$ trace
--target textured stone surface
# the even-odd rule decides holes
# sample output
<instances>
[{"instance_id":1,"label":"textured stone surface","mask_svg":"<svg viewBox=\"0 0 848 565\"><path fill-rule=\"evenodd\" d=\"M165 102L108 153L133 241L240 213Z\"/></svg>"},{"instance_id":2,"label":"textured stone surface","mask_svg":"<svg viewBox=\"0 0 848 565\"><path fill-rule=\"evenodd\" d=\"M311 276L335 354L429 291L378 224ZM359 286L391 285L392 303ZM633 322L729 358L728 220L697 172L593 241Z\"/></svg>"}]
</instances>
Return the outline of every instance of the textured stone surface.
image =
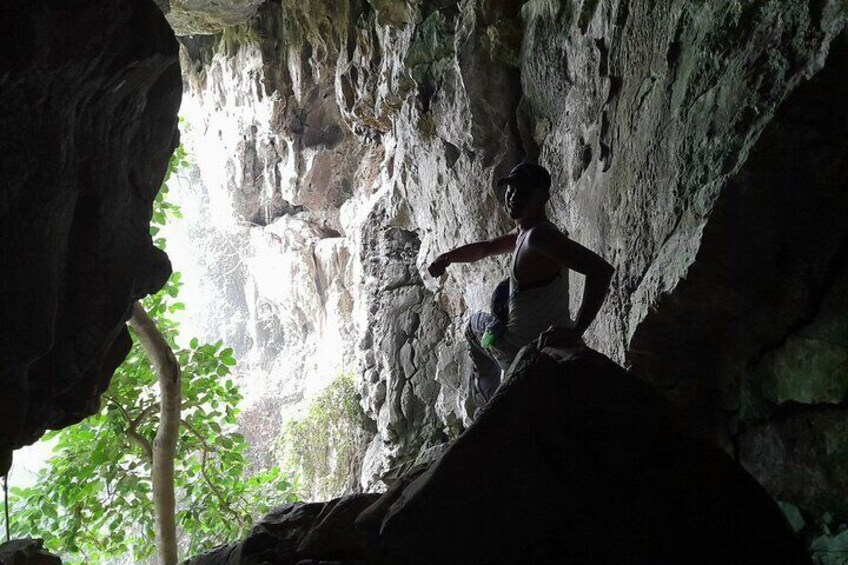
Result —
<instances>
[{"instance_id":1,"label":"textured stone surface","mask_svg":"<svg viewBox=\"0 0 848 565\"><path fill-rule=\"evenodd\" d=\"M153 2L110 0L90 5L35 6L28 2L4 2L0 11L0 132L0 177L4 178L0 200L0 385L0 452L32 442L47 428L62 428L96 411L114 369L129 351L130 339L124 324L136 299L163 286L171 269L166 255L153 247L148 230L152 203L177 140L177 110L180 100L180 77L174 35Z\"/></svg>"},{"instance_id":2,"label":"textured stone surface","mask_svg":"<svg viewBox=\"0 0 848 565\"><path fill-rule=\"evenodd\" d=\"M257 390L294 403L342 368L355 369L376 434L367 451L362 480L368 487L403 468L470 423L461 332L466 315L484 305L507 264L503 260L453 268L438 282L420 274L437 252L509 229L492 181L521 157L538 158L554 175L551 217L577 240L604 255L618 269L612 292L588 338L598 349L633 368L684 408L689 417L739 456L762 482L804 510L823 508L845 492L838 421L845 411L845 280L848 198L845 190L848 119L846 9L842 0L728 3L510 0L317 0L170 3L222 33L183 38L184 83L200 118L188 136L205 145L195 156L199 201L195 222L220 248L198 252L225 300L208 304L223 337L236 345L247 369L270 376ZM0 404L0 452L35 438L45 426L63 426L89 413L128 344L121 328L130 300L159 286L169 270L164 256L153 251L146 230L150 204L175 136L173 114L178 98L173 39L152 4L110 1L95 9L77 6L36 8L17 2L2 6L2 170L7 187L0 203L3 393ZM788 477L826 477L812 489L791 490ZM786 461L799 437L809 452L798 463Z\"/></svg>"},{"instance_id":3,"label":"textured stone surface","mask_svg":"<svg viewBox=\"0 0 848 565\"><path fill-rule=\"evenodd\" d=\"M183 38L188 93L185 108L197 108L184 139L197 164L197 196L210 205L190 219L197 228L197 240L236 241L241 266L232 262L232 248L219 242L200 250L220 304L207 303L196 310L215 313L208 324L209 335L236 344L246 388L260 382L263 395L276 388L281 413L341 370L360 371L364 406L379 428L362 482L371 486L377 476L467 425L464 346L458 340L466 300L456 290L434 297L432 281L423 280L417 270L425 259L422 236L432 252L434 237L479 238L507 228L490 187L494 155L516 155L516 138L509 123L520 92L516 58L520 41L518 10L493 4L492 9L400 10L424 19L420 28L381 28L367 4L312 2L264 6L250 23L213 38ZM456 275L480 307L487 302L487 284L501 278L495 264ZM420 171L400 177L394 163L414 149ZM439 35L457 27L461 47L459 55ZM430 206L434 190L454 192L449 201ZM491 79L499 81L498 94L490 100L481 96ZM456 209L444 226L435 218L449 205ZM399 4L378 7L394 22ZM442 80L448 87L437 97L431 92ZM313 259L319 247L327 251L324 263ZM408 214L418 208L427 213L415 222ZM463 216L487 219L484 225L463 220ZM474 156L472 149L486 154L484 162ZM290 235L291 226L300 226L297 238ZM212 209L225 209L224 216L208 213ZM414 146L423 141L429 148L420 151ZM271 237L278 243L260 244ZM455 345L446 350L445 338Z\"/></svg>"},{"instance_id":4,"label":"textured stone surface","mask_svg":"<svg viewBox=\"0 0 848 565\"><path fill-rule=\"evenodd\" d=\"M848 65L848 46L844 39L832 44L825 68L791 93L760 133L756 143L747 150L746 161L727 180L704 227L694 264L672 292L658 301L656 311L643 321L630 342L632 364L649 378L686 400L700 421L713 426L717 437L727 433L727 424L716 417L722 410L731 412L739 406L740 381L760 388L766 396L782 402L785 391L765 389L784 385L792 369L786 365L790 357L815 356L808 386L818 390L797 401L832 403L839 391L830 390L842 371L838 350L846 341L834 323L830 350L825 355L816 339L816 329L805 335L805 329L822 309L820 326L828 325L826 317L844 318L844 304L835 298L845 286L837 280L846 263L846 241L848 226L841 218L848 214L848 196L844 189L848 144L840 132L848 122L848 108L835 102L848 96L843 77ZM826 298L837 309L828 314L820 305Z\"/></svg>"},{"instance_id":5,"label":"textured stone surface","mask_svg":"<svg viewBox=\"0 0 848 565\"><path fill-rule=\"evenodd\" d=\"M159 0L168 22L178 35L211 34L221 31L228 27L242 23L254 15L259 7L266 0Z\"/></svg>"},{"instance_id":6,"label":"textured stone surface","mask_svg":"<svg viewBox=\"0 0 848 565\"><path fill-rule=\"evenodd\" d=\"M334 51L316 62L306 58L307 47L301 44L307 12L275 4L263 7L250 23L230 30L222 37L184 37L183 63L188 90L182 111L188 120L188 130L183 138L195 165L182 191L183 207L193 246L184 281L201 290L187 300L188 310L198 313L195 325L203 338L231 343L240 361L235 373L247 397L242 420L248 440L257 445L264 463L272 463L273 443L283 421L297 415L310 398L340 374L354 372L356 335L354 312L358 260L354 241L343 237L339 206L351 196L354 177L365 175L373 147L356 140L344 126L335 100L332 67L325 69L339 53ZM324 39L333 50L340 31L330 27ZM279 35L290 39L288 43L275 41Z\"/></svg>"},{"instance_id":7,"label":"textured stone surface","mask_svg":"<svg viewBox=\"0 0 848 565\"><path fill-rule=\"evenodd\" d=\"M366 332L360 345L369 354L364 364L365 376L361 385L367 413L375 420L383 443L402 453L414 453L447 439L434 412L440 384L436 378L437 358L435 352L450 321L437 306L431 294L425 289L414 263L420 244L414 233L396 228L383 227L384 223L375 221L365 228L363 257L365 284L364 298L369 305Z\"/></svg>"},{"instance_id":8,"label":"textured stone surface","mask_svg":"<svg viewBox=\"0 0 848 565\"><path fill-rule=\"evenodd\" d=\"M763 395L770 401L779 405L791 402L810 404L828 403L838 404L848 399L848 311L848 266L842 266L842 272L836 275L818 306L818 310L810 322L789 335L786 341L763 356L755 370Z\"/></svg>"},{"instance_id":9,"label":"textured stone surface","mask_svg":"<svg viewBox=\"0 0 848 565\"><path fill-rule=\"evenodd\" d=\"M827 511L837 512L840 516L848 515L848 498L844 495L848 490L848 423L843 410L831 407L807 408L790 411L771 421L749 425L741 435L739 447L742 465L778 498L791 502L817 514L822 514Z\"/></svg>"},{"instance_id":10,"label":"textured stone surface","mask_svg":"<svg viewBox=\"0 0 848 565\"><path fill-rule=\"evenodd\" d=\"M837 38L846 25L845 5L837 1L738 2L714 3L532 0L528 2L467 0L443 2L286 0L262 6L254 19L217 37L184 39L190 95L210 117L199 135L221 149L197 161L211 198L224 199L234 216L259 231L286 215L338 236L351 259L347 276L336 279L353 306L327 318L323 304L301 300L302 313L278 305L282 296L268 300L273 320L300 319L298 340L319 342L326 328L308 322L319 318L346 324L341 347L322 350L358 370L364 405L378 430L364 458L362 482L366 486L414 461L434 443L455 435L471 422L462 326L468 313L486 307L489 293L504 275L506 261L491 260L472 266L454 265L439 282L420 273L438 252L510 229L492 182L520 157L538 158L553 173L552 219L616 266L615 286L588 338L591 344L653 382L730 451L750 405L769 418L776 405L794 402L839 404L844 402L844 310L836 274L845 263L846 164L845 40ZM294 272L301 290L323 275L312 267ZM317 378L289 356L270 349L298 375L307 380ZM573 297L580 297L582 277L573 277Z\"/></svg>"}]
</instances>

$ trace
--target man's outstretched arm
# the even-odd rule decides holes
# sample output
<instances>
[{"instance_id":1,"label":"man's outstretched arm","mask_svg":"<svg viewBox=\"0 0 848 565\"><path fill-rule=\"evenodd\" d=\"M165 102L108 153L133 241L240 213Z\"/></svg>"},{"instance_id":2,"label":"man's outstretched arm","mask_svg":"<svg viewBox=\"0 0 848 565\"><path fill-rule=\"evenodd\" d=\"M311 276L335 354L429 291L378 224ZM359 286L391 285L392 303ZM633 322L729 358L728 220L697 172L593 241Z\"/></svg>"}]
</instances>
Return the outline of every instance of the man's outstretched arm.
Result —
<instances>
[{"instance_id":1,"label":"man's outstretched arm","mask_svg":"<svg viewBox=\"0 0 848 565\"><path fill-rule=\"evenodd\" d=\"M440 277L451 263L465 263L474 262L490 256L512 252L514 248L517 234L513 232L493 239L464 245L442 254L427 268L432 277Z\"/></svg>"},{"instance_id":2,"label":"man's outstretched arm","mask_svg":"<svg viewBox=\"0 0 848 565\"><path fill-rule=\"evenodd\" d=\"M597 254L559 233L552 230L534 230L529 237L529 243L530 247L550 257L566 267L585 275L586 279L582 304L577 316L573 330L579 337L583 334L596 317L609 289L614 269L610 264Z\"/></svg>"}]
</instances>

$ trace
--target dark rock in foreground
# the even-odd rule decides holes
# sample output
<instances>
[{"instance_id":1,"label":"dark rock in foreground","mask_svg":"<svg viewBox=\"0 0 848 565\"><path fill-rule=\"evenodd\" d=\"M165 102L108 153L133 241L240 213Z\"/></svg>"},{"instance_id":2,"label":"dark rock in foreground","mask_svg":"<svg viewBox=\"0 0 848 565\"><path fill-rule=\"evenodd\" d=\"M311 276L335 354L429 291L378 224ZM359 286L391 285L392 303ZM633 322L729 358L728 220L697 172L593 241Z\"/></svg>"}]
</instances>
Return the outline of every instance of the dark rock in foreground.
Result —
<instances>
[{"instance_id":1,"label":"dark rock in foreground","mask_svg":"<svg viewBox=\"0 0 848 565\"><path fill-rule=\"evenodd\" d=\"M354 522L360 513L380 498L380 494L355 494L323 503L296 503L275 509L258 523L244 541L239 544L219 547L210 552L187 561L186 565L228 565L270 563L274 564L317 563L362 563L366 552L366 535L354 527Z\"/></svg>"},{"instance_id":2,"label":"dark rock in foreground","mask_svg":"<svg viewBox=\"0 0 848 565\"><path fill-rule=\"evenodd\" d=\"M43 549L43 541L40 539L25 538L14 540L0 544L0 565L61 565L61 559Z\"/></svg>"},{"instance_id":3,"label":"dark rock in foreground","mask_svg":"<svg viewBox=\"0 0 848 565\"><path fill-rule=\"evenodd\" d=\"M527 348L514 366L508 380L476 422L425 473L382 496L360 495L324 504L293 505L279 510L262 521L248 538L224 560L201 557L191 562L195 565L250 563L364 563L393 565L516 564L792 564L809 563L809 558L774 501L742 468L719 449L690 435L680 426L672 409L653 389L605 357L588 349L538 352ZM353 511L376 499L364 513Z\"/></svg>"},{"instance_id":4,"label":"dark rock in foreground","mask_svg":"<svg viewBox=\"0 0 848 565\"><path fill-rule=\"evenodd\" d=\"M381 540L387 551L385 562L446 565L452 563L645 563L785 564L809 562L801 543L796 540L777 505L747 473L718 448L690 437L677 425L673 412L655 391L605 357L587 349L557 353L555 357L526 349L509 379L479 419L434 466L407 488L389 511L381 526Z\"/></svg>"},{"instance_id":5,"label":"dark rock in foreground","mask_svg":"<svg viewBox=\"0 0 848 565\"><path fill-rule=\"evenodd\" d=\"M49 3L12 0L0 4L0 271L0 462L10 450L35 441L47 428L60 429L96 412L115 368L123 361L132 343L125 325L133 301L161 288L170 273L169 260L153 245L149 230L152 206L177 139L177 112L182 94L177 42L160 11L151 0L107 0L85 3Z\"/></svg>"}]
</instances>

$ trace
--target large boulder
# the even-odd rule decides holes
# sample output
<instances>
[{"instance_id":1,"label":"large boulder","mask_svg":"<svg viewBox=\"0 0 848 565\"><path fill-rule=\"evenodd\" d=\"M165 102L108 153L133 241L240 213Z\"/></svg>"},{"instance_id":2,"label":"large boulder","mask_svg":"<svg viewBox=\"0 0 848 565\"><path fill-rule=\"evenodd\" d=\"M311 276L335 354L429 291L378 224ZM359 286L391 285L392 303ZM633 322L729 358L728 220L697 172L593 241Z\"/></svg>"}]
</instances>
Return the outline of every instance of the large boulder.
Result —
<instances>
[{"instance_id":1,"label":"large boulder","mask_svg":"<svg viewBox=\"0 0 848 565\"><path fill-rule=\"evenodd\" d=\"M796 539L778 506L758 483L721 450L687 432L668 403L654 390L604 356L587 349L562 351L525 349L512 368L511 375L476 422L451 446L438 462L403 491L382 522L380 537L386 563L429 564L520 564L676 563L797 564L810 562L801 543Z\"/></svg>"},{"instance_id":2,"label":"large boulder","mask_svg":"<svg viewBox=\"0 0 848 565\"><path fill-rule=\"evenodd\" d=\"M101 2L62 4L11 0L0 7L0 173L3 182L0 200L0 431L0 461L9 450L34 441L45 429L65 427L96 411L114 369L122 362L131 344L125 325L133 301L163 286L171 270L166 254L154 247L148 230L153 200L160 187L170 155L178 140L177 113L182 92L176 39L153 0L105 0Z\"/></svg>"}]
</instances>

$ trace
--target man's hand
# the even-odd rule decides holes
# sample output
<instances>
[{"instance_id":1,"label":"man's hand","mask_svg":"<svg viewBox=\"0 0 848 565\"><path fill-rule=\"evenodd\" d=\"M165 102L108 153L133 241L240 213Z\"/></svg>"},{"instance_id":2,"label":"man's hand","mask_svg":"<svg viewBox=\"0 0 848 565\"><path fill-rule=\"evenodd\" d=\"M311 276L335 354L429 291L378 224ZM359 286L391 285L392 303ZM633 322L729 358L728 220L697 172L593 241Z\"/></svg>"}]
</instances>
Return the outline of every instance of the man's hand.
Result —
<instances>
[{"instance_id":1,"label":"man's hand","mask_svg":"<svg viewBox=\"0 0 848 565\"><path fill-rule=\"evenodd\" d=\"M552 326L540 334L536 341L538 350L540 350L546 347L565 348L573 348L583 345L583 341L580 334L575 329L568 327L556 326Z\"/></svg>"},{"instance_id":2,"label":"man's hand","mask_svg":"<svg viewBox=\"0 0 848 565\"><path fill-rule=\"evenodd\" d=\"M444 274L447 267L450 263L444 254L439 256L436 260L432 262L428 268L428 272L432 277L437 278Z\"/></svg>"}]
</instances>

